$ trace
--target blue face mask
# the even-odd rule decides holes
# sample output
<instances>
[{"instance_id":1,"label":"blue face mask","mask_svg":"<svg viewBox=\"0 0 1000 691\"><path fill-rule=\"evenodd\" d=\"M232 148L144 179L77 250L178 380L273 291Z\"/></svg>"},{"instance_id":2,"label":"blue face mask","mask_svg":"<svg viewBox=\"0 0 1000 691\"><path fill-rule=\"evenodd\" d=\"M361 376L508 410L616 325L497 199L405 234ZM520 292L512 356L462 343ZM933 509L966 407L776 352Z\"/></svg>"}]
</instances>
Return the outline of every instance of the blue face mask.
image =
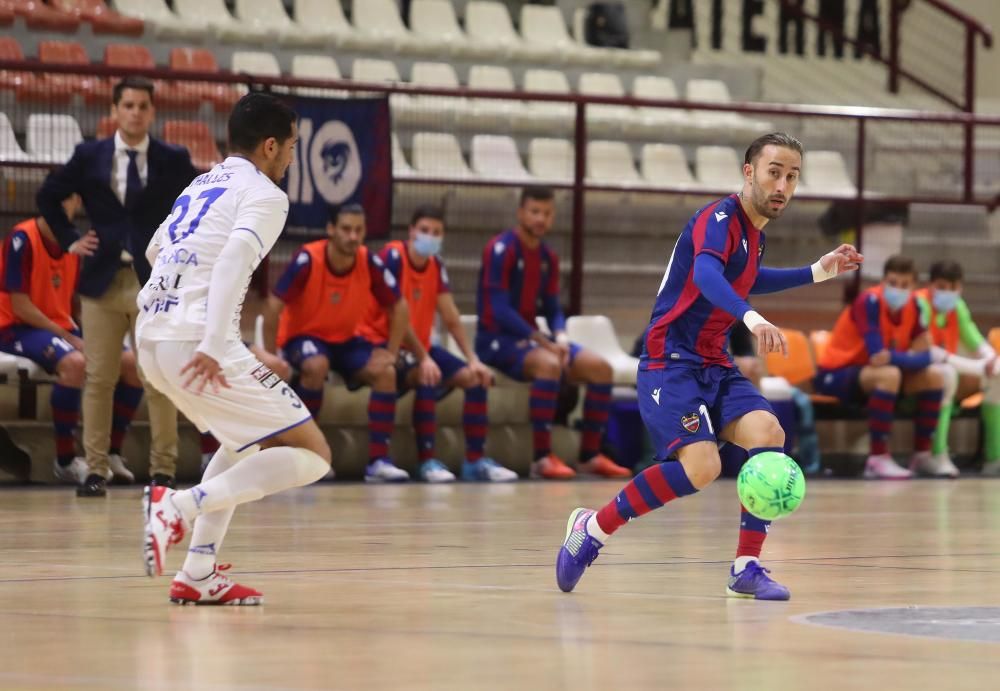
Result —
<instances>
[{"instance_id":1,"label":"blue face mask","mask_svg":"<svg viewBox=\"0 0 1000 691\"><path fill-rule=\"evenodd\" d=\"M895 312L901 309L907 303L911 296L912 291L908 289L904 289L887 285L883 289L883 296L891 311Z\"/></svg>"},{"instance_id":2,"label":"blue face mask","mask_svg":"<svg viewBox=\"0 0 1000 691\"><path fill-rule=\"evenodd\" d=\"M443 237L436 237L429 234L417 232L413 241L414 250L420 255L429 257L438 255L441 250L443 242Z\"/></svg>"},{"instance_id":3,"label":"blue face mask","mask_svg":"<svg viewBox=\"0 0 1000 691\"><path fill-rule=\"evenodd\" d=\"M959 291L952 291L935 289L933 292L932 301L933 306L936 312L946 314L954 310L960 297Z\"/></svg>"}]
</instances>

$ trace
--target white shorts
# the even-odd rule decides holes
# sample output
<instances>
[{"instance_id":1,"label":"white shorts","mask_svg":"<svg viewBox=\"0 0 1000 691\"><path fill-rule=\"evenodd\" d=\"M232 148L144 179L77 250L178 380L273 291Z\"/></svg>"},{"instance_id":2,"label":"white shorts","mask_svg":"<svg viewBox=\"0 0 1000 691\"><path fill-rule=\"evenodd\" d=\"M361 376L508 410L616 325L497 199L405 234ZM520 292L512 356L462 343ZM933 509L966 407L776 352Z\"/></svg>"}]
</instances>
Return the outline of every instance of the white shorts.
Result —
<instances>
[{"instance_id":1,"label":"white shorts","mask_svg":"<svg viewBox=\"0 0 1000 691\"><path fill-rule=\"evenodd\" d=\"M223 446L235 451L241 451L310 420L311 415L289 384L259 362L242 342L231 342L221 365L229 388L221 388L217 394L208 386L200 393L182 387L189 373L182 376L179 371L194 357L198 342L147 341L141 341L138 351L138 361L143 372L153 386L169 398L184 415L203 432L210 431Z\"/></svg>"}]
</instances>

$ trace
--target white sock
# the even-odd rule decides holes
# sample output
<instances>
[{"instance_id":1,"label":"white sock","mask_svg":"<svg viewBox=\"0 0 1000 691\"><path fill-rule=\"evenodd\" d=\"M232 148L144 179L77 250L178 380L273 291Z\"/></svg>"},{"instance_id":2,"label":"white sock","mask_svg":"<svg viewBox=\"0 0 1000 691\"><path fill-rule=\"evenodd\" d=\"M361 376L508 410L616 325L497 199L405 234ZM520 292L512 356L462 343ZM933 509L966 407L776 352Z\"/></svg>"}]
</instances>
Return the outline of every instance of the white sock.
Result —
<instances>
[{"instance_id":1,"label":"white sock","mask_svg":"<svg viewBox=\"0 0 1000 691\"><path fill-rule=\"evenodd\" d=\"M744 570L750 562L759 562L759 558L752 556L739 556L734 560L733 569L733 574L739 574Z\"/></svg>"},{"instance_id":2,"label":"white sock","mask_svg":"<svg viewBox=\"0 0 1000 691\"><path fill-rule=\"evenodd\" d=\"M602 530L597 520L597 512L595 511L590 517L587 522L586 527L588 534L599 541L603 546L610 536Z\"/></svg>"},{"instance_id":3,"label":"white sock","mask_svg":"<svg viewBox=\"0 0 1000 691\"><path fill-rule=\"evenodd\" d=\"M266 449L252 454L218 475L187 490L176 492L172 498L174 504L189 523L198 516L237 506L284 490L309 484L318 480L326 474L330 466L322 457L307 449L285 446Z\"/></svg>"},{"instance_id":4,"label":"white sock","mask_svg":"<svg viewBox=\"0 0 1000 691\"><path fill-rule=\"evenodd\" d=\"M182 568L192 579L201 580L212 573L226 533L236 507L230 507L222 510L204 514L195 521L187 556ZM260 450L258 445L238 454L221 445L212 456L203 474L203 482L219 475L237 463L241 458L245 458Z\"/></svg>"}]
</instances>

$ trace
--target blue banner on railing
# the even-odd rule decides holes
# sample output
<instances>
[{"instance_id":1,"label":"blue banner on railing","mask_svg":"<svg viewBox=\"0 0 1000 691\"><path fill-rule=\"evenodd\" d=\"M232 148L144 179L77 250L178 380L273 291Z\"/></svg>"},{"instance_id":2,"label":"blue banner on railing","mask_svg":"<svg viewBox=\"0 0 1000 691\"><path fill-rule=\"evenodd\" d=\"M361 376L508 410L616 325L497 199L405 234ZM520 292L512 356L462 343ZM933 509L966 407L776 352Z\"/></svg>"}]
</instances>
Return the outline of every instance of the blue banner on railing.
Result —
<instances>
[{"instance_id":1,"label":"blue banner on railing","mask_svg":"<svg viewBox=\"0 0 1000 691\"><path fill-rule=\"evenodd\" d=\"M295 160L289 169L286 188L290 200L289 225L323 229L327 223L329 207L353 203L360 203L366 211L367 237L386 237L390 230L392 194L391 136L389 105L387 98L335 99L296 97L290 101L299 116L298 127L299 140L295 153Z\"/></svg>"}]
</instances>

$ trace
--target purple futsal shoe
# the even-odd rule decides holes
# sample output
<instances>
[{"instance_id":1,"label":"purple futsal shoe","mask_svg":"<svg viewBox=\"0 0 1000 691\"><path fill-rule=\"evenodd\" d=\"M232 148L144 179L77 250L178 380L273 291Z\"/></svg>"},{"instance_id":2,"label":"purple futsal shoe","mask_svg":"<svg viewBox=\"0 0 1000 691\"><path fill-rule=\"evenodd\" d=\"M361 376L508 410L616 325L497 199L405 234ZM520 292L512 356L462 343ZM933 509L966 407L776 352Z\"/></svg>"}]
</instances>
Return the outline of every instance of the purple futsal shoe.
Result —
<instances>
[{"instance_id":1,"label":"purple futsal shoe","mask_svg":"<svg viewBox=\"0 0 1000 691\"><path fill-rule=\"evenodd\" d=\"M764 568L756 561L750 561L746 568L738 574L733 573L732 566L726 592L730 597L749 598L760 600L784 601L790 599L790 592L786 587L774 581L767 575L770 571Z\"/></svg>"},{"instance_id":2,"label":"purple futsal shoe","mask_svg":"<svg viewBox=\"0 0 1000 691\"><path fill-rule=\"evenodd\" d=\"M597 557L602 544L588 533L586 528L587 520L596 512L585 508L577 508L571 514L568 521L566 536L558 554L556 566L557 583L560 589L565 592L571 592L579 581L585 571Z\"/></svg>"}]
</instances>

